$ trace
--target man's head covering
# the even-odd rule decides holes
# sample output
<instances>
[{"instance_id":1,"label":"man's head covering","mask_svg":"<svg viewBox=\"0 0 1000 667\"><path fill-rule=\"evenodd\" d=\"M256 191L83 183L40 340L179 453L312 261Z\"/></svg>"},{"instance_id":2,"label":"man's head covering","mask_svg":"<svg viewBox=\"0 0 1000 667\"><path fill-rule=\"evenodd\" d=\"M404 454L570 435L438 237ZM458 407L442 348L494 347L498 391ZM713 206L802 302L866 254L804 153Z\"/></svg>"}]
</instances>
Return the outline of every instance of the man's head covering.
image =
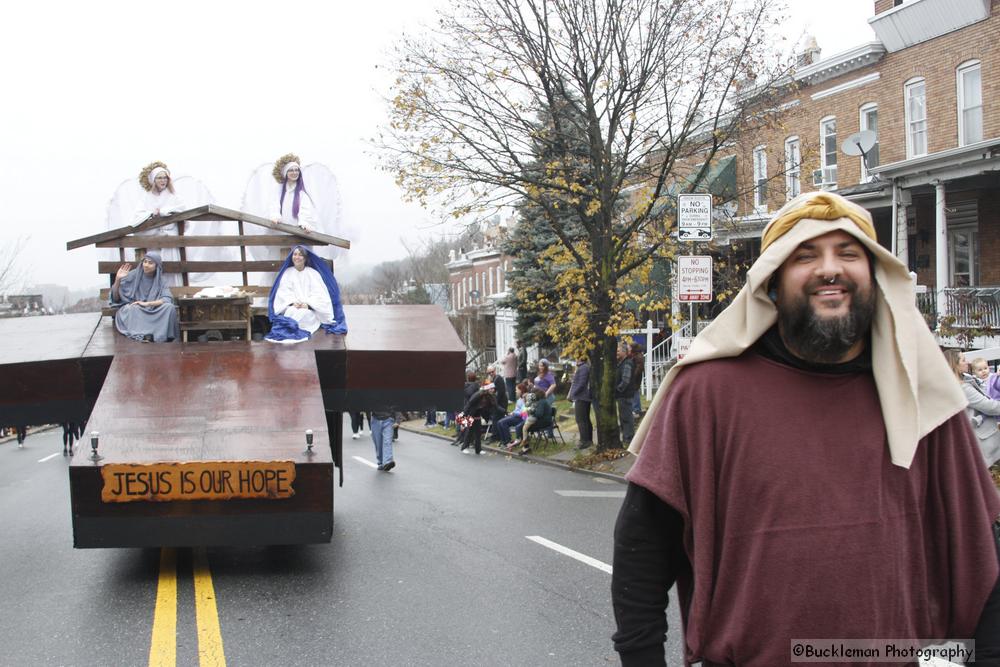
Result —
<instances>
[{"instance_id":1,"label":"man's head covering","mask_svg":"<svg viewBox=\"0 0 1000 667\"><path fill-rule=\"evenodd\" d=\"M811 192L799 195L779 210L762 233L762 253L747 272L747 282L731 303L693 342L689 353L670 370L658 390L650 407L650 413L659 407L673 380L687 366L712 359L738 356L755 343L777 320L777 307L767 294L770 278L802 242L840 229L858 239L874 259L875 294L876 302L871 331L872 369L885 422L891 459L894 464L906 468L910 466L919 440L966 406L963 392L953 377L926 323L916 306L913 282L905 265L877 243L870 213L835 193ZM651 420L644 418L628 449L637 455L649 431ZM780 406L775 406L775 414L780 413Z\"/></svg>"}]
</instances>

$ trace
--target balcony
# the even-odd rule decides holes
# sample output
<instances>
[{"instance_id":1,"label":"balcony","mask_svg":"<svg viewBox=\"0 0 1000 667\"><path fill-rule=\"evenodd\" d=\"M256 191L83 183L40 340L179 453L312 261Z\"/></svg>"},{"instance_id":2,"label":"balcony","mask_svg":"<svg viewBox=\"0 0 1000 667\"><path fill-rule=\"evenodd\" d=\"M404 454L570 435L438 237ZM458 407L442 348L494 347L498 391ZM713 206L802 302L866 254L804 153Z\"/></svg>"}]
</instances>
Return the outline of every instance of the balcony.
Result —
<instances>
[{"instance_id":1,"label":"balcony","mask_svg":"<svg viewBox=\"0 0 1000 667\"><path fill-rule=\"evenodd\" d=\"M991 0L912 0L875 16L868 20L877 37L890 53L918 44L989 18Z\"/></svg>"}]
</instances>

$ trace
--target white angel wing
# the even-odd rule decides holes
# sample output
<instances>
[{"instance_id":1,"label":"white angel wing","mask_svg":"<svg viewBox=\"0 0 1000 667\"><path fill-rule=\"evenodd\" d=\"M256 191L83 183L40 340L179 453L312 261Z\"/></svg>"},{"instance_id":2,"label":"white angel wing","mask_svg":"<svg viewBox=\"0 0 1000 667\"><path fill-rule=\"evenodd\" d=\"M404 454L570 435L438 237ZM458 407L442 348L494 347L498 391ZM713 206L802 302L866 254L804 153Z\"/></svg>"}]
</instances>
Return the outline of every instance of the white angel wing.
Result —
<instances>
[{"instance_id":1,"label":"white angel wing","mask_svg":"<svg viewBox=\"0 0 1000 667\"><path fill-rule=\"evenodd\" d=\"M328 235L346 238L343 228L341 200L336 177L326 165L319 163L313 163L303 167L303 174L305 189L310 195L315 205L319 226L318 231ZM344 253L344 249L334 246L318 246L312 249L319 255L331 259L336 259Z\"/></svg>"},{"instance_id":2,"label":"white angel wing","mask_svg":"<svg viewBox=\"0 0 1000 667\"><path fill-rule=\"evenodd\" d=\"M275 202L279 194L279 186L274 180L272 173L274 162L268 162L259 166L252 172L245 189L241 206L243 212L270 219L275 207ZM269 246L247 246L246 251L248 259L259 261L280 259L280 248ZM247 281L253 285L271 285L276 277L276 273L250 273ZM244 234L251 235L270 233L270 230L251 223L244 223Z\"/></svg>"},{"instance_id":3,"label":"white angel wing","mask_svg":"<svg viewBox=\"0 0 1000 667\"><path fill-rule=\"evenodd\" d=\"M144 192L136 178L129 178L122 182L116 189L107 205L106 224L106 231L123 227L130 224L136 211L142 203ZM120 261L119 249L101 248L97 250L99 259L103 261ZM131 257L126 258L131 262Z\"/></svg>"},{"instance_id":4,"label":"white angel wing","mask_svg":"<svg viewBox=\"0 0 1000 667\"><path fill-rule=\"evenodd\" d=\"M173 181L176 194L187 210L214 203L215 199L205 184L193 176L180 176ZM185 250L186 259L193 261L233 261L239 258L238 249L230 247L190 247ZM200 236L211 236L236 233L235 223L219 221L186 221L185 226L185 235ZM240 274L232 274L205 272L193 273L188 274L189 284L193 286L209 286L238 284L242 281ZM230 230L223 227L227 225L234 225Z\"/></svg>"},{"instance_id":5,"label":"white angel wing","mask_svg":"<svg viewBox=\"0 0 1000 667\"><path fill-rule=\"evenodd\" d=\"M194 177L185 175L174 179L173 184L177 195L184 204L186 210L213 203L215 201L208 188L198 179Z\"/></svg>"}]
</instances>

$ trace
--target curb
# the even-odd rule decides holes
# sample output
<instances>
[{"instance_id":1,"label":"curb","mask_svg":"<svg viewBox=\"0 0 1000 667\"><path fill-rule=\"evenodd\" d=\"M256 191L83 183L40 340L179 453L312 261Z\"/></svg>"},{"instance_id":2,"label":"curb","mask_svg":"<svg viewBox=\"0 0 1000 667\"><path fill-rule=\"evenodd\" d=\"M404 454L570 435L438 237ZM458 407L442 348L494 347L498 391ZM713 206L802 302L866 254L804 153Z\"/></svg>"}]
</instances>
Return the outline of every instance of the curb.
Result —
<instances>
[{"instance_id":1,"label":"curb","mask_svg":"<svg viewBox=\"0 0 1000 667\"><path fill-rule=\"evenodd\" d=\"M538 456L516 454L492 445L483 444L482 449L496 454L500 454L516 460L540 464L565 470L570 472L589 475L611 480L623 484L627 483L624 476L602 471L597 471L574 467L561 462ZM442 440L450 441L454 438L418 428L400 424L400 430L420 434Z\"/></svg>"}]
</instances>

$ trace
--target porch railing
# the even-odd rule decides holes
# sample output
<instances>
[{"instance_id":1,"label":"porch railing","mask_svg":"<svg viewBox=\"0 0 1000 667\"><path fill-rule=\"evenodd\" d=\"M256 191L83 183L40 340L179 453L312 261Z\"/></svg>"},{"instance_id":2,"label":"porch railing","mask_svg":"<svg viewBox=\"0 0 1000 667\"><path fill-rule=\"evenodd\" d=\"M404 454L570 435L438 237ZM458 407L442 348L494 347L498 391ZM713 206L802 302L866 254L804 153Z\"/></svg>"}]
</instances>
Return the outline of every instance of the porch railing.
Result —
<instances>
[{"instance_id":1,"label":"porch railing","mask_svg":"<svg viewBox=\"0 0 1000 667\"><path fill-rule=\"evenodd\" d=\"M1000 329L1000 287L969 287L967 288L946 288L944 291L948 316L954 318L953 327L987 329ZM920 301L918 297L918 306Z\"/></svg>"},{"instance_id":2,"label":"porch railing","mask_svg":"<svg viewBox=\"0 0 1000 667\"><path fill-rule=\"evenodd\" d=\"M651 378L644 375L641 389L643 396L650 395L657 389L665 376L676 360L676 347L675 343L678 338L690 335L690 322L652 347L647 353L651 362ZM649 385L649 391L646 390Z\"/></svg>"}]
</instances>

